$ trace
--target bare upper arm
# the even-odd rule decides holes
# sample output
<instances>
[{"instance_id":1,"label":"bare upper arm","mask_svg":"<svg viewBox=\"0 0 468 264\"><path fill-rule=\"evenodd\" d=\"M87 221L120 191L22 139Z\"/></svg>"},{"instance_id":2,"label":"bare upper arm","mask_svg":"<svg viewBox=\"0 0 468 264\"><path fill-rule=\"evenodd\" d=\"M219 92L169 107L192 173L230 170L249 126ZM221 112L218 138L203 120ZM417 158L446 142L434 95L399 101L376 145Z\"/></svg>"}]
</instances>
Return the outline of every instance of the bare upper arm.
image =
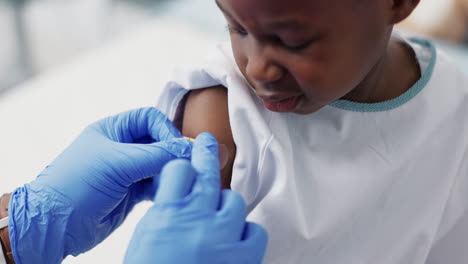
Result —
<instances>
[{"instance_id":1,"label":"bare upper arm","mask_svg":"<svg viewBox=\"0 0 468 264\"><path fill-rule=\"evenodd\" d=\"M227 164L221 171L221 182L222 188L230 188L232 169L236 151L236 147L234 143L229 120L227 93L227 89L222 86L218 86L208 88L190 91L187 96L183 113L181 128L183 135L194 138L199 134L203 132L209 132L213 134L220 144L226 145L229 155Z\"/></svg>"}]
</instances>

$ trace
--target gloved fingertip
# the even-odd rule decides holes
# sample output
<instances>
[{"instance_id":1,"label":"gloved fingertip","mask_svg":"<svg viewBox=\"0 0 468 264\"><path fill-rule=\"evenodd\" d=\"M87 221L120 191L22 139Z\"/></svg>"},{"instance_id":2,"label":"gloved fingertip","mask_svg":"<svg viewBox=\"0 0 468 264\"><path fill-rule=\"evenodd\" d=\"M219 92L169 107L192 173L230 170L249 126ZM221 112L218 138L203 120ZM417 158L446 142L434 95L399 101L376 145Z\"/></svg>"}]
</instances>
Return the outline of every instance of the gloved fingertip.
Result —
<instances>
[{"instance_id":1,"label":"gloved fingertip","mask_svg":"<svg viewBox=\"0 0 468 264\"><path fill-rule=\"evenodd\" d=\"M223 169L227 164L229 160L229 154L227 146L224 144L219 144L218 147L218 153L220 164L220 169ZM178 138L175 140L182 140L184 139L194 143L196 140L193 138L188 137L184 137L182 138ZM217 140L213 137L208 140L212 140L210 141Z\"/></svg>"},{"instance_id":2,"label":"gloved fingertip","mask_svg":"<svg viewBox=\"0 0 468 264\"><path fill-rule=\"evenodd\" d=\"M147 119L150 119L149 129L152 136L158 141L162 141L170 139L182 137L182 134L179 129L177 129L169 118L163 113L155 107L150 107L145 109L149 114L147 115L152 117Z\"/></svg>"},{"instance_id":3,"label":"gloved fingertip","mask_svg":"<svg viewBox=\"0 0 468 264\"><path fill-rule=\"evenodd\" d=\"M218 155L218 143L216 139L212 134L208 132L206 132L199 134L196 138L195 143L194 143L196 148L198 147L196 146L201 146L206 149L210 151L213 155L214 154Z\"/></svg>"}]
</instances>

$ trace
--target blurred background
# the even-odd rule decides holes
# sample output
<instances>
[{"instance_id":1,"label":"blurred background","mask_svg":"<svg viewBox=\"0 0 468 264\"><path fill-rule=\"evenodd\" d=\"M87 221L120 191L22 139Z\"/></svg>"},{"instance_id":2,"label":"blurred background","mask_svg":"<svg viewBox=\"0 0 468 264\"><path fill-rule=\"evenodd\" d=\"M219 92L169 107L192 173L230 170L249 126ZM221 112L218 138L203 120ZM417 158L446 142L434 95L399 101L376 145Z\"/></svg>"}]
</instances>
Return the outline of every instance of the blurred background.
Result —
<instances>
[{"instance_id":1,"label":"blurred background","mask_svg":"<svg viewBox=\"0 0 468 264\"><path fill-rule=\"evenodd\" d=\"M211 0L68 0L0 0L0 32L1 36L0 63L0 92L13 87L22 82L46 71L54 67L58 67L78 57L85 52L98 47L137 28L144 23L157 17L165 17L177 18L214 34L224 35L222 18ZM424 0L413 16L402 24L403 28L413 32L447 41L447 48L453 48L456 53L458 47L449 45L455 43L461 46L468 41L467 24L468 11L466 0Z\"/></svg>"},{"instance_id":2,"label":"blurred background","mask_svg":"<svg viewBox=\"0 0 468 264\"><path fill-rule=\"evenodd\" d=\"M88 50L96 48L133 30L152 19L165 16L179 19L208 31L222 34L222 27L221 16L217 16L212 1L182 0L33 0L0 0L0 32L1 36L0 63L0 91L10 88L49 69L65 64L69 61L75 59ZM201 16L200 12L208 12L210 16Z\"/></svg>"},{"instance_id":3,"label":"blurred background","mask_svg":"<svg viewBox=\"0 0 468 264\"><path fill-rule=\"evenodd\" d=\"M228 40L224 19L212 0L0 0L0 174L1 180L0 193L8 192L31 180L69 144L87 124L103 117L133 108L154 105L161 89L173 66L195 62L216 48L217 43ZM468 73L468 0L424 0L413 15L399 26L402 31L431 38ZM68 257L64 263L121 263L129 240L136 224L148 207L149 203L138 206L119 230L91 252L75 257Z\"/></svg>"}]
</instances>

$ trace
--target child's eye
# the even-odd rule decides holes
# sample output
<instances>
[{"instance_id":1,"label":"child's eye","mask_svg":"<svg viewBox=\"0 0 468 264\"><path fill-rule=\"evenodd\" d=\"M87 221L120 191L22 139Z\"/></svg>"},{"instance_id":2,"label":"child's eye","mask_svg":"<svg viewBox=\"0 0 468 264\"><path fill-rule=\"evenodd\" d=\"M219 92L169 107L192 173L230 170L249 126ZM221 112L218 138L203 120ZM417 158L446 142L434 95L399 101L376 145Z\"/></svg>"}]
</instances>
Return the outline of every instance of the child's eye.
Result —
<instances>
[{"instance_id":1,"label":"child's eye","mask_svg":"<svg viewBox=\"0 0 468 264\"><path fill-rule=\"evenodd\" d=\"M237 26L227 25L227 30L231 33L240 34L242 36L246 36L248 33L244 28Z\"/></svg>"},{"instance_id":2,"label":"child's eye","mask_svg":"<svg viewBox=\"0 0 468 264\"><path fill-rule=\"evenodd\" d=\"M287 49L291 51L299 51L303 50L309 46L311 42L308 41L308 42L303 43L299 45L290 45L283 43L283 46Z\"/></svg>"},{"instance_id":3,"label":"child's eye","mask_svg":"<svg viewBox=\"0 0 468 264\"><path fill-rule=\"evenodd\" d=\"M317 35L313 37L308 39L307 41L301 42L301 44L295 45L288 44L287 42L282 42L282 44L284 48L290 50L288 51L296 52L304 50L312 46L314 46L319 42L323 42L326 36L325 34L321 33L322 34L317 34Z\"/></svg>"},{"instance_id":4,"label":"child's eye","mask_svg":"<svg viewBox=\"0 0 468 264\"><path fill-rule=\"evenodd\" d=\"M271 36L271 41L275 43L279 46L283 48L293 52L297 52L303 50L309 46L312 42L313 41L309 41L303 42L297 45L293 45L288 43L288 41L285 41L281 38L277 36L273 36L272 38Z\"/></svg>"}]
</instances>

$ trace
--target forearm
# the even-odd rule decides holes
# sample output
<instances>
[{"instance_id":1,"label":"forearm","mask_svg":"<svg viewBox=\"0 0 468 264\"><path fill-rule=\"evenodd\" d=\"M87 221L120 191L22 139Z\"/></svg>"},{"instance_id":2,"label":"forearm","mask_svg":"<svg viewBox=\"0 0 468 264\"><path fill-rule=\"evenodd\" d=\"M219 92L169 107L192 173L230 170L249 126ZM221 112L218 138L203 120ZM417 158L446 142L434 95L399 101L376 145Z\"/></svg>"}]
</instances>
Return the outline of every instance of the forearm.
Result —
<instances>
[{"instance_id":1,"label":"forearm","mask_svg":"<svg viewBox=\"0 0 468 264\"><path fill-rule=\"evenodd\" d=\"M5 257L6 261L7 264L14 264L15 262L13 258L10 241L9 235L9 231L8 226L0 230L0 237L3 253ZM11 193L7 193L9 194L4 194L0 199L0 219L3 219L9 216L8 210L9 200L10 202Z\"/></svg>"}]
</instances>

